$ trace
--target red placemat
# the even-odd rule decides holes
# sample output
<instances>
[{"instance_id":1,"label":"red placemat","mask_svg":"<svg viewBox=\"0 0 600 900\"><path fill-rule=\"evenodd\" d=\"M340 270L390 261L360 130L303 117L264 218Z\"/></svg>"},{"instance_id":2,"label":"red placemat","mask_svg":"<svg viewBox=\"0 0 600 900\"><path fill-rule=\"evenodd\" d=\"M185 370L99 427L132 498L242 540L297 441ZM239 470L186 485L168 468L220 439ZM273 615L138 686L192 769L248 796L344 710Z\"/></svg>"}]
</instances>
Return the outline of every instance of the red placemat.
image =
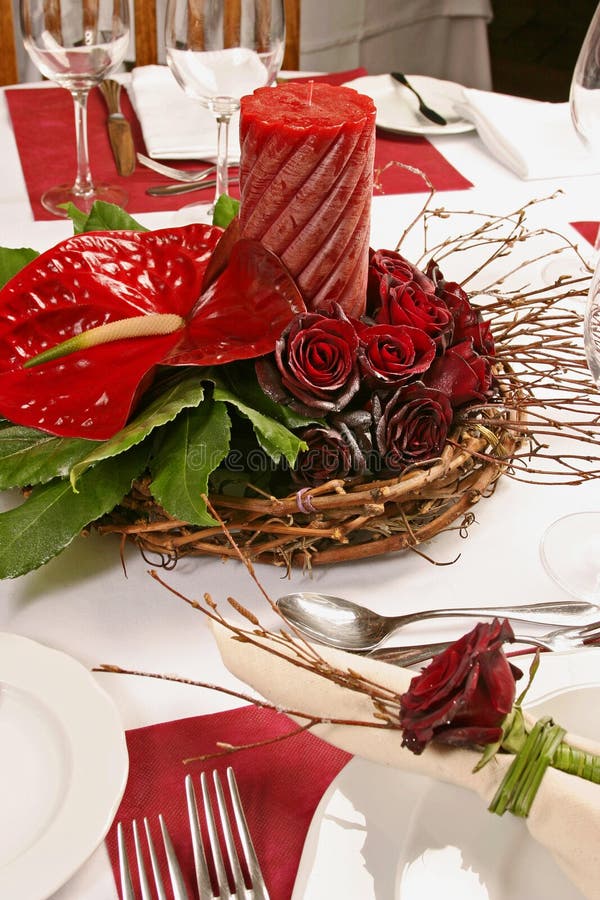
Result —
<instances>
[{"instance_id":1,"label":"red placemat","mask_svg":"<svg viewBox=\"0 0 600 900\"><path fill-rule=\"evenodd\" d=\"M216 742L223 741L236 745L264 741L290 732L296 727L285 715L266 709L246 706L239 709L145 727L127 732L130 768L126 791L106 841L116 881L119 886L116 824L120 819L126 827L128 850L132 849L130 821L148 816L163 864L162 842L159 838L157 815L162 812L172 838L189 889L194 883L194 867L186 808L184 780L187 774L192 774L197 797L200 803L199 772L218 769L225 784L224 772L229 765L233 767L254 844L272 900L290 900L307 831L316 808L326 789L351 757L308 733L301 733L277 742L237 752L202 763L183 764L184 759L218 751Z\"/></svg>"},{"instance_id":2,"label":"red placemat","mask_svg":"<svg viewBox=\"0 0 600 900\"><path fill-rule=\"evenodd\" d=\"M76 163L73 104L68 90L57 88L16 88L5 91L33 215L36 220L50 220L55 218L41 206L40 197L49 188L57 184L71 182L75 179ZM131 176L121 177L117 173L106 129L106 106L98 89L90 92L88 107L88 137L92 174L95 181L117 184L127 191L129 198L126 208L132 214L175 209L193 202L210 201L215 191L211 189L180 197L154 198L144 193L151 184L169 183L169 179L164 178L139 165ZM425 172L438 190L458 190L473 186L425 138L377 134L375 168L377 172L393 160L411 165ZM395 194L422 192L428 189L420 177L397 166L391 166L380 179L381 189L376 193ZM140 127L124 90L122 95L122 109L131 123L136 150L147 154ZM363 69L335 74L318 78L338 84L364 73Z\"/></svg>"},{"instance_id":3,"label":"red placemat","mask_svg":"<svg viewBox=\"0 0 600 900\"><path fill-rule=\"evenodd\" d=\"M593 247L597 239L600 226L600 222L596 221L580 221L570 223L572 227L576 229Z\"/></svg>"}]
</instances>

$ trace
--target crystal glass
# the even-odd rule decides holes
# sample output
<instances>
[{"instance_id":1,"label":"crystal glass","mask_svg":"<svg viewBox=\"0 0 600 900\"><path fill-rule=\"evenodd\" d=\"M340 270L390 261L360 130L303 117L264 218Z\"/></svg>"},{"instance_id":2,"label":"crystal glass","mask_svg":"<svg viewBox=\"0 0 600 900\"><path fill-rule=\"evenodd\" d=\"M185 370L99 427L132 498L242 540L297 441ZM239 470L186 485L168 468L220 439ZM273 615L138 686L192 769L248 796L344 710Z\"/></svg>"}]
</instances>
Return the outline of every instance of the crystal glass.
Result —
<instances>
[{"instance_id":1,"label":"crystal glass","mask_svg":"<svg viewBox=\"0 0 600 900\"><path fill-rule=\"evenodd\" d=\"M129 43L129 0L59 0L20 0L21 28L25 47L33 62L43 75L70 92L74 100L77 168L74 184L62 184L46 191L42 198L42 205L57 216L66 216L65 205L71 202L87 213L96 199L122 205L127 201L127 193L117 186L94 184L90 169L87 132L87 102L89 91L117 69L124 59Z\"/></svg>"},{"instance_id":2,"label":"crystal glass","mask_svg":"<svg viewBox=\"0 0 600 900\"><path fill-rule=\"evenodd\" d=\"M193 3L188 0L168 0L166 13L165 42L167 63L185 93L199 102L214 115L217 126L217 166L215 199L228 192L228 136L231 117L239 109L241 96L274 82L279 71L284 54L285 24L283 0L205 0L201 3ZM209 219L212 214L212 206L204 208L202 218Z\"/></svg>"},{"instance_id":3,"label":"crystal glass","mask_svg":"<svg viewBox=\"0 0 600 900\"><path fill-rule=\"evenodd\" d=\"M540 549L542 561L548 573L562 588L575 597L593 602L600 601L600 509L578 512L562 517L551 524L543 536ZM591 374L596 384L600 390L600 261L594 275L589 293L584 322L584 341L586 356Z\"/></svg>"},{"instance_id":4,"label":"crystal glass","mask_svg":"<svg viewBox=\"0 0 600 900\"><path fill-rule=\"evenodd\" d=\"M576 130L582 140L594 154L600 156L600 3L589 26L576 63L571 83L569 102L572 120ZM599 226L594 246L596 262L600 254L600 228Z\"/></svg>"}]
</instances>

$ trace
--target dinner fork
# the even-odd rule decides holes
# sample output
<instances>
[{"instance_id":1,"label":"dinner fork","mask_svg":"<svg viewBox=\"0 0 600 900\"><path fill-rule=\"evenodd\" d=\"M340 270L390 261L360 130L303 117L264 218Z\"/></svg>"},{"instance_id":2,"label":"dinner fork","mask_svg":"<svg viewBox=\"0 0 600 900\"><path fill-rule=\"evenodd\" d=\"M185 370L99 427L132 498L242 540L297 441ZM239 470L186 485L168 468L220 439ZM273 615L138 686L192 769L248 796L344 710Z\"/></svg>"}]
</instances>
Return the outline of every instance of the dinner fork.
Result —
<instances>
[{"instance_id":1,"label":"dinner fork","mask_svg":"<svg viewBox=\"0 0 600 900\"><path fill-rule=\"evenodd\" d=\"M186 777L186 793L198 890L201 900L269 900L269 895L251 839L233 770L230 766L226 771L231 805L234 815L240 844L243 851L243 861L249 879L247 887L237 852L234 835L221 782L217 771L213 771L214 789L217 803L218 817L223 835L228 865L233 879L233 890L230 885L219 840L213 805L211 801L206 773L202 773L200 777L204 814L208 836L208 846L216 879L216 891L212 884L207 861L207 856L202 837L195 792L191 774Z\"/></svg>"},{"instance_id":2,"label":"dinner fork","mask_svg":"<svg viewBox=\"0 0 600 900\"><path fill-rule=\"evenodd\" d=\"M179 864L163 816L159 815L159 821L174 900L190 900L183 880ZM117 836L122 900L137 900L133 886L130 865L126 847L123 825L119 821L117 829ZM141 900L153 900L143 852L142 843L139 833L137 821L133 820L132 829L141 895ZM167 896L161 874L148 820L144 818L144 827L147 851L149 857L156 894L159 900L166 900Z\"/></svg>"},{"instance_id":3,"label":"dinner fork","mask_svg":"<svg viewBox=\"0 0 600 900\"><path fill-rule=\"evenodd\" d=\"M161 174L174 180L186 183L192 183L197 181L201 181L216 173L216 165L212 165L202 169L196 170L181 169L161 163L140 153L137 153L137 159L139 163L159 174Z\"/></svg>"},{"instance_id":4,"label":"dinner fork","mask_svg":"<svg viewBox=\"0 0 600 900\"><path fill-rule=\"evenodd\" d=\"M515 634L514 643L527 644L544 649L556 651L581 648L592 645L600 638L600 620L583 626L561 627L540 635ZM392 663L396 665L407 667L423 662L450 646L452 641L397 647L379 647L367 654L368 657Z\"/></svg>"}]
</instances>

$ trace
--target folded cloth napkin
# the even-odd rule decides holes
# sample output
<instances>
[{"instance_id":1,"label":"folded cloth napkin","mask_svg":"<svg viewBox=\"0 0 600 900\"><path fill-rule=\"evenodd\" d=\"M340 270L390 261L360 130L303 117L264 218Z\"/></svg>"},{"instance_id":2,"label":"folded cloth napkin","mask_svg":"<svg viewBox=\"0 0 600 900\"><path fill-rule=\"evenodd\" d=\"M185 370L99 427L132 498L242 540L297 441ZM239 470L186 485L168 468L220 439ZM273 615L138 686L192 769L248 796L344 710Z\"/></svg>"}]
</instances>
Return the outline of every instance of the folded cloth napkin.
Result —
<instances>
[{"instance_id":1,"label":"folded cloth napkin","mask_svg":"<svg viewBox=\"0 0 600 900\"><path fill-rule=\"evenodd\" d=\"M545 774L528 816L525 822L532 836L550 851L566 874L590 900L599 900L600 891L600 786L549 767ZM279 708L292 709L322 718L377 722L371 702L363 695L338 685L289 661L280 642L274 645L278 655L251 644L238 642L224 626L212 625L224 663L231 672L250 685ZM419 757L401 746L400 734L397 730L344 725L324 724L316 727L313 732L339 748L371 760L470 789L479 794L485 803L489 804L514 757L509 754L499 754L477 773L472 772L482 754L468 750L430 744ZM407 689L414 672L339 651L318 647L319 654L333 665L346 671L350 669L400 695ZM568 743L590 752L600 753L600 747L568 734Z\"/></svg>"},{"instance_id":2,"label":"folded cloth napkin","mask_svg":"<svg viewBox=\"0 0 600 900\"><path fill-rule=\"evenodd\" d=\"M568 103L543 102L472 89L463 89L464 100L454 104L457 112L476 126L479 136L489 151L504 165L525 180L592 174L600 171L600 156L589 151L578 136L571 121Z\"/></svg>"},{"instance_id":3,"label":"folded cloth napkin","mask_svg":"<svg viewBox=\"0 0 600 900\"><path fill-rule=\"evenodd\" d=\"M126 735L130 764L126 790L106 841L116 882L120 884L117 842L117 822L122 821L131 847L131 820L147 817L154 832L159 813L164 815L191 897L194 867L186 808L184 780L187 774L192 774L198 799L200 772L218 769L223 779L226 766L233 766L253 841L272 900L290 900L307 831L317 806L330 783L350 759L349 755L307 733L298 733L280 740L294 728L287 717L271 710L245 706L228 711L156 724L128 731ZM219 753L219 740L247 748L227 755L184 763L186 758ZM159 851L159 861L165 882L167 878L165 855Z\"/></svg>"},{"instance_id":4,"label":"folded cloth napkin","mask_svg":"<svg viewBox=\"0 0 600 900\"><path fill-rule=\"evenodd\" d=\"M168 67L156 65L135 68L132 73L128 92L141 126L148 154L153 158L213 160L217 157L217 124L214 116L200 101L187 96L179 85ZM229 133L229 158L231 162L238 162L240 157L239 134L239 112L231 118Z\"/></svg>"}]
</instances>

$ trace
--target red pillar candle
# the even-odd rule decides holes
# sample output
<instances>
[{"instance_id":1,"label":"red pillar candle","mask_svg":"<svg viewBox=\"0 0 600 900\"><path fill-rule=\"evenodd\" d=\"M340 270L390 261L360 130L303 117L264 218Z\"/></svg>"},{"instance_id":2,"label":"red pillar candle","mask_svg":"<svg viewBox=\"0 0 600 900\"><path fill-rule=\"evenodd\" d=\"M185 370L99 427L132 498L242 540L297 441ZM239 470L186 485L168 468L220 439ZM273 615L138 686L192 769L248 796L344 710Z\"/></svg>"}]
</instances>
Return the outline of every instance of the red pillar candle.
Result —
<instances>
[{"instance_id":1,"label":"red pillar candle","mask_svg":"<svg viewBox=\"0 0 600 900\"><path fill-rule=\"evenodd\" d=\"M240 236L259 240L280 257L296 281L308 308L314 310L336 300L350 316L364 313L367 277L375 134L375 108L371 99L348 88L313 82L283 84L273 88L261 88L241 100L240 138L242 150L240 176L241 197L240 218Z\"/></svg>"}]
</instances>

